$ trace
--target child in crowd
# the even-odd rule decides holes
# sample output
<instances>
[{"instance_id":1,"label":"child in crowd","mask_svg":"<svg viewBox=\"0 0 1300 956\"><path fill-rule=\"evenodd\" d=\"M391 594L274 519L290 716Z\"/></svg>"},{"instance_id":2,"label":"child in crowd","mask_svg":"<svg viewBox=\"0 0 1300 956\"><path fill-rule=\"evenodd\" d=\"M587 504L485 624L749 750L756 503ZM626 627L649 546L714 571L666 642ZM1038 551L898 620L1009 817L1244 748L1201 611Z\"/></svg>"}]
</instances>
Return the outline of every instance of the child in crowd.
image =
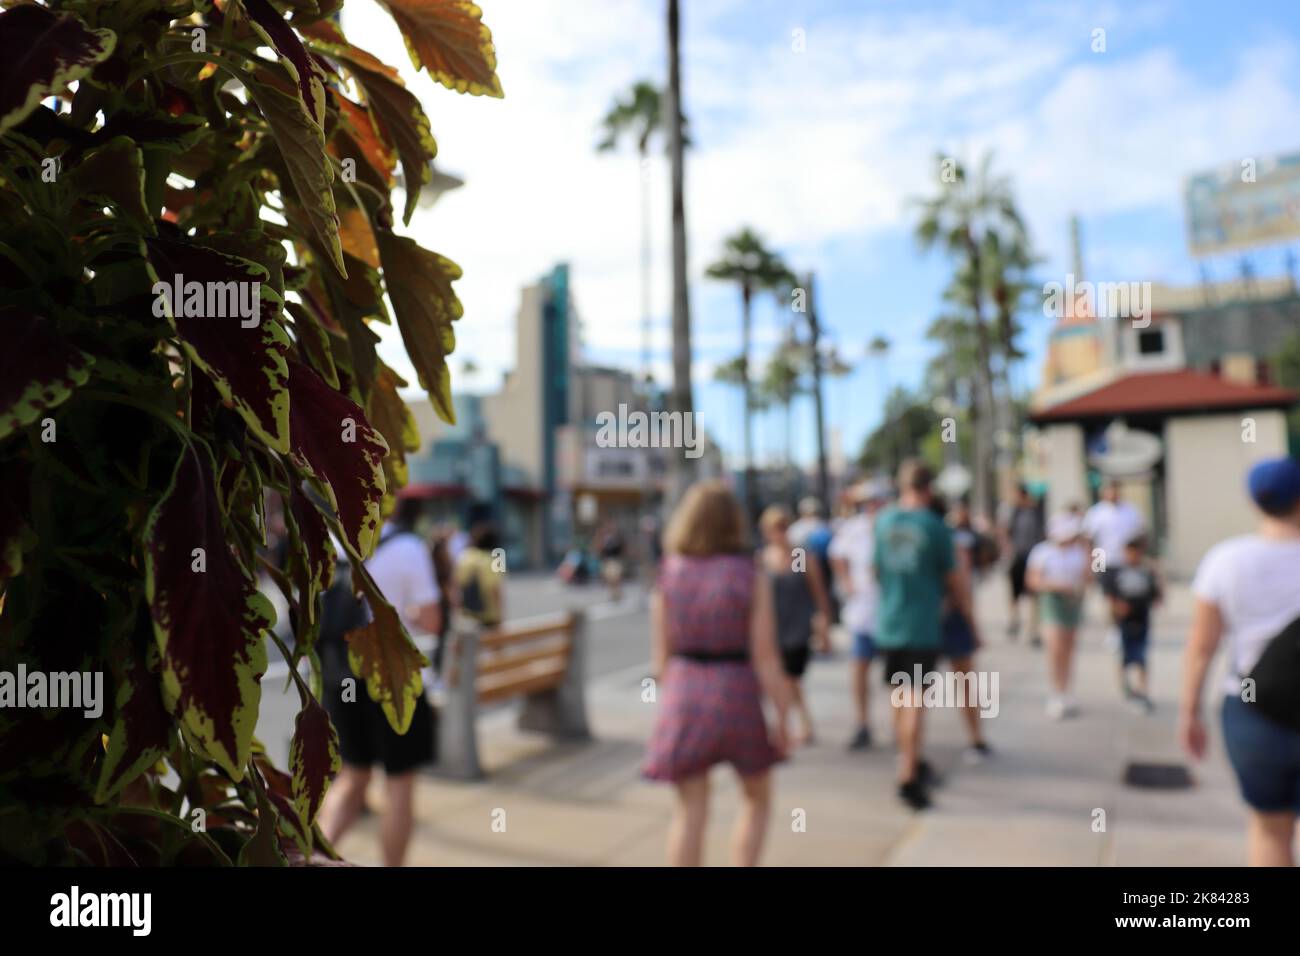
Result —
<instances>
[{"instance_id":1,"label":"child in crowd","mask_svg":"<svg viewBox=\"0 0 1300 956\"><path fill-rule=\"evenodd\" d=\"M1110 602L1113 619L1119 631L1121 646L1121 686L1124 694L1141 712L1150 713L1154 708L1149 696L1146 660L1152 607L1161 603L1162 587L1158 573L1145 554L1145 537L1139 533L1125 543L1125 563L1105 578L1104 589Z\"/></svg>"}]
</instances>

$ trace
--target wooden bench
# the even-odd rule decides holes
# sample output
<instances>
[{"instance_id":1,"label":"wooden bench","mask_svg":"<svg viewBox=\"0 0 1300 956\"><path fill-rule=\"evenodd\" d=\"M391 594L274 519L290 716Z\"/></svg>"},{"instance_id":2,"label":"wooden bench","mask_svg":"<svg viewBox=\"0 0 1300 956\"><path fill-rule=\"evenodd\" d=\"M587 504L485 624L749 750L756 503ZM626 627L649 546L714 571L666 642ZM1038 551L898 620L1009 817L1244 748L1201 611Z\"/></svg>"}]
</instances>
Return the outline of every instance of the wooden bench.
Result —
<instances>
[{"instance_id":1,"label":"wooden bench","mask_svg":"<svg viewBox=\"0 0 1300 956\"><path fill-rule=\"evenodd\" d=\"M512 622L491 630L470 622L458 622L451 632L449 645L443 659L446 692L438 722L439 747L436 768L441 775L475 780L484 776L479 759L477 720L483 706L519 697L523 702L518 718L519 729L543 732L562 739L589 739L584 692L586 623L581 611L570 611Z\"/></svg>"}]
</instances>

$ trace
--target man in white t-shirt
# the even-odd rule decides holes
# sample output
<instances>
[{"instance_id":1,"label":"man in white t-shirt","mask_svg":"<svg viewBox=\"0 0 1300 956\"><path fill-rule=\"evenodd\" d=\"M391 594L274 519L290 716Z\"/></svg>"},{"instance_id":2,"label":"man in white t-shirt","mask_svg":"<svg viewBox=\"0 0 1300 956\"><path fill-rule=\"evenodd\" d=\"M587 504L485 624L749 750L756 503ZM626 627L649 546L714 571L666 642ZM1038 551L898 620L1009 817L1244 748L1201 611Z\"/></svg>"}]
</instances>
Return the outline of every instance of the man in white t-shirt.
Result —
<instances>
[{"instance_id":1,"label":"man in white t-shirt","mask_svg":"<svg viewBox=\"0 0 1300 956\"><path fill-rule=\"evenodd\" d=\"M1179 735L1187 751L1198 761L1206 754L1208 737L1199 706L1209 667L1221 639L1227 639L1230 669L1223 685L1223 729L1225 748L1237 776L1242 796L1250 808L1249 859L1251 865L1294 866L1293 844L1300 807L1300 730L1265 712L1262 684L1283 686L1284 705L1292 702L1290 675L1273 673L1258 683L1251 676L1273 640L1300 617L1300 464L1290 457L1263 461L1251 468L1248 489L1262 516L1257 533L1232 538L1213 547L1202 561L1193 584L1194 602L1192 626L1185 652Z\"/></svg>"},{"instance_id":2,"label":"man in white t-shirt","mask_svg":"<svg viewBox=\"0 0 1300 956\"><path fill-rule=\"evenodd\" d=\"M868 720L869 670L875 651L873 638L878 597L878 587L872 567L874 548L873 517L888 500L890 489L885 481L870 481L854 486L850 493L859 511L839 524L830 543L829 556L841 602L840 621L851 635L853 656L852 689L857 725L849 750L869 749L871 742Z\"/></svg>"},{"instance_id":3,"label":"man in white t-shirt","mask_svg":"<svg viewBox=\"0 0 1300 956\"><path fill-rule=\"evenodd\" d=\"M380 824L380 839L385 866L402 866L413 825L412 800L416 767L428 762L433 752L433 714L423 693L417 696L411 724L405 736L394 733L379 704L373 702L358 679L354 694L342 698L337 686L327 686L325 703L338 733L342 769L327 793L320 815L322 831L332 843L341 838L358 818L363 807L373 765L380 762L385 770L385 802ZM437 633L441 622L440 595L429 546L413 530L421 505L417 499L403 499L389 522L382 528L380 540L365 567L410 634Z\"/></svg>"},{"instance_id":4,"label":"man in white t-shirt","mask_svg":"<svg viewBox=\"0 0 1300 956\"><path fill-rule=\"evenodd\" d=\"M1120 488L1118 482L1111 480L1103 487L1101 499L1086 512L1083 521L1083 533L1091 540L1090 548L1103 550L1106 570L1124 565L1126 545L1145 529L1145 519L1135 506L1119 499Z\"/></svg>"}]
</instances>

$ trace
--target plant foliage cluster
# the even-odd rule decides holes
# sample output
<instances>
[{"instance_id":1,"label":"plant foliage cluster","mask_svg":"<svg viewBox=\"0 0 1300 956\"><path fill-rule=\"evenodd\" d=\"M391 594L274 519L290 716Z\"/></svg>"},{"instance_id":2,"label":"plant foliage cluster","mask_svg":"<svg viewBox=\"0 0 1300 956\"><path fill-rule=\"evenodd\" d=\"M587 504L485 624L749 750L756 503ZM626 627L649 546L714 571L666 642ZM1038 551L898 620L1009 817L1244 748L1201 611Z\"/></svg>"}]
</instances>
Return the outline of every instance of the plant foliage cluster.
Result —
<instances>
[{"instance_id":1,"label":"plant foliage cluster","mask_svg":"<svg viewBox=\"0 0 1300 956\"><path fill-rule=\"evenodd\" d=\"M375 323L396 323L419 380L443 418L453 418L446 356L454 349L457 265L398 233L395 220L409 221L436 150L428 118L395 69L350 43L337 23L341 0L55 0L5 3L0 16L0 506L0 672L104 673L103 715L46 706L0 708L0 857L38 864L281 863L333 856L314 820L339 759L316 668L303 680L295 665L314 660L322 591L334 575L336 537L350 554L354 589L369 600L373 620L348 638L351 664L397 730L407 727L420 686L421 655L362 565L405 477L404 455L416 447L413 420L398 392L406 383L377 356ZM491 36L477 7L464 0L385 0L418 69L459 93L501 96ZM288 769L275 768L254 736L274 614L258 586L258 573L270 575L288 602L292 637L280 646L300 698ZM214 310L211 298L161 295L159 285L188 288L258 289L256 322ZM267 499L280 497L290 539L286 562L266 562ZM400 182L406 195L399 211L390 200Z\"/></svg>"}]
</instances>

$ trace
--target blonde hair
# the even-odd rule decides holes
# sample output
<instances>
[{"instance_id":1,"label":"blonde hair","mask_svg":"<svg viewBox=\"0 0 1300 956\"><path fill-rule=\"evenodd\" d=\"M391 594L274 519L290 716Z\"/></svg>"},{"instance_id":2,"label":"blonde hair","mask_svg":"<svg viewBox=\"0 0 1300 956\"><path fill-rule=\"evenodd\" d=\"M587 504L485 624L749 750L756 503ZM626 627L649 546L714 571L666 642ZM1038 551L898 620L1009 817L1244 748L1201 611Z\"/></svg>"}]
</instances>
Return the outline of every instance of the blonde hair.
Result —
<instances>
[{"instance_id":1,"label":"blonde hair","mask_svg":"<svg viewBox=\"0 0 1300 956\"><path fill-rule=\"evenodd\" d=\"M765 509L759 518L759 526L763 533L767 534L779 527L788 528L792 520L790 512L784 507L780 505L772 505Z\"/></svg>"},{"instance_id":2,"label":"blonde hair","mask_svg":"<svg viewBox=\"0 0 1300 956\"><path fill-rule=\"evenodd\" d=\"M712 480L697 483L690 487L670 519L663 536L664 553L701 557L719 554L742 554L747 548L747 537L744 520L739 503L725 481Z\"/></svg>"}]
</instances>

